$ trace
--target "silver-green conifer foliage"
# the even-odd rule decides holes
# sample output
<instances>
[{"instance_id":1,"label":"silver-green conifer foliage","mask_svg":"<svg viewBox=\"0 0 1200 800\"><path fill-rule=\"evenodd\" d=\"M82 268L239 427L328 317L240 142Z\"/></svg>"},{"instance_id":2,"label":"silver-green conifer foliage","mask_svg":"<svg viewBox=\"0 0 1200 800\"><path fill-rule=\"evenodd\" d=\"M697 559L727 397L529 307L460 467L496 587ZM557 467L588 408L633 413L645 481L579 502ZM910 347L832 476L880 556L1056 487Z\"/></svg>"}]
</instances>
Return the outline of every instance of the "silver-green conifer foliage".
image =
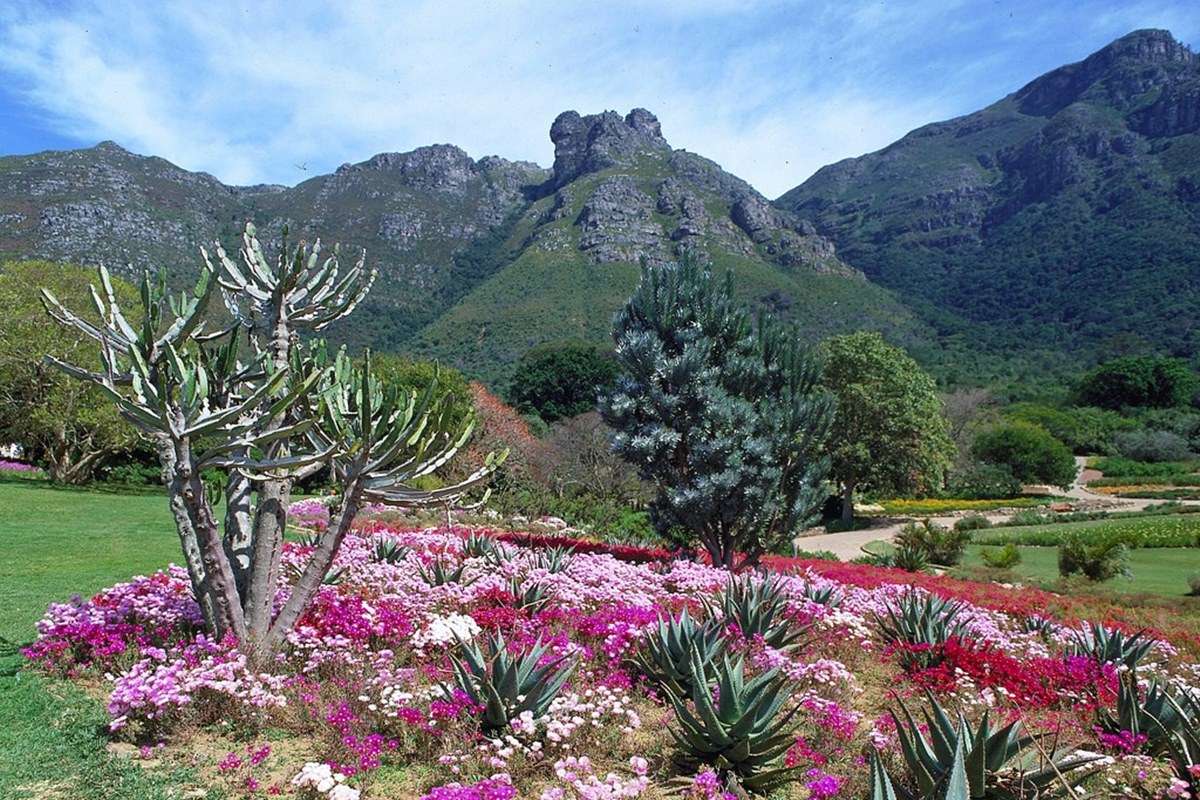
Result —
<instances>
[{"instance_id":1,"label":"silver-green conifer foliage","mask_svg":"<svg viewBox=\"0 0 1200 800\"><path fill-rule=\"evenodd\" d=\"M651 515L657 531L669 535L681 531L705 548L714 564L730 568L755 561L763 554L781 546L810 519L826 495L827 461L821 454L833 418L833 399L819 387L820 367L803 345L797 329L764 314L754 321L748 309L734 300L732 278L715 282L709 270L688 256L677 265L644 265L639 286L614 321L615 356L623 371L613 392L601 400L601 413L615 430L614 449L657 487Z\"/></svg>"}]
</instances>

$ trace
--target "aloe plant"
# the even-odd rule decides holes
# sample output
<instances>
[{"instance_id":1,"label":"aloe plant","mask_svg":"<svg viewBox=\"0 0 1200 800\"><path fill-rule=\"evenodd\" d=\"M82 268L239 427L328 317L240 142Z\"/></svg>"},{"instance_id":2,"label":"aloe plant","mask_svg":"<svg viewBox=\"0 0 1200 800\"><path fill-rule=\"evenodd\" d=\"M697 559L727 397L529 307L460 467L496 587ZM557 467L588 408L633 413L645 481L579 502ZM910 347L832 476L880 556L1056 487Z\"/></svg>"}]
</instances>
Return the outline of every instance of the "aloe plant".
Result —
<instances>
[{"instance_id":1,"label":"aloe plant","mask_svg":"<svg viewBox=\"0 0 1200 800\"><path fill-rule=\"evenodd\" d=\"M497 550L498 544L493 538L477 531L473 531L463 540L462 549L463 554L468 557L489 557Z\"/></svg>"},{"instance_id":2,"label":"aloe plant","mask_svg":"<svg viewBox=\"0 0 1200 800\"><path fill-rule=\"evenodd\" d=\"M1144 695L1139 690L1136 672L1132 670L1123 674L1119 686L1115 712L1104 708L1097 713L1097 727L1107 733L1128 733L1146 738L1141 745L1142 751L1153 756L1165 756L1169 758L1179 778L1187 783L1193 794L1200 789L1200 782L1191 772L1191 767L1200 761L1200 701L1192 690L1180 690L1172 693L1155 682L1150 683Z\"/></svg>"},{"instance_id":3,"label":"aloe plant","mask_svg":"<svg viewBox=\"0 0 1200 800\"><path fill-rule=\"evenodd\" d=\"M844 601L844 594L838 589L832 586L820 587L813 584L805 584L801 591L801 595L810 602L829 607L831 609L839 606Z\"/></svg>"},{"instance_id":4,"label":"aloe plant","mask_svg":"<svg viewBox=\"0 0 1200 800\"><path fill-rule=\"evenodd\" d=\"M1155 645L1155 640L1144 631L1131 634L1093 622L1088 624L1085 628L1074 633L1067 649L1070 654L1092 658L1100 664L1109 663L1134 669L1149 653Z\"/></svg>"},{"instance_id":5,"label":"aloe plant","mask_svg":"<svg viewBox=\"0 0 1200 800\"><path fill-rule=\"evenodd\" d=\"M885 608L884 613L875 615L876 622L884 639L890 643L916 646L922 649L902 651L901 662L906 669L926 668L940 664L942 647L951 639L964 637L967 632L966 621L957 618L964 608L964 604L951 600L947 600L930 593L922 595L914 591L907 591Z\"/></svg>"},{"instance_id":6,"label":"aloe plant","mask_svg":"<svg viewBox=\"0 0 1200 800\"><path fill-rule=\"evenodd\" d=\"M956 752L963 751L963 771L970 798L998 798L1037 797L1062 778L1073 784L1087 776L1074 771L1098 759L1092 756L1068 758L1052 755L1048 763L1044 763L1033 736L1025 734L1019 720L995 730L986 711L976 728L960 713L957 726L931 693L926 692L928 708L922 710L924 725L918 723L903 702L899 703L901 713L890 712L896 727L901 753L921 796L932 797L942 786L955 787ZM928 729L928 738L922 728Z\"/></svg>"},{"instance_id":7,"label":"aloe plant","mask_svg":"<svg viewBox=\"0 0 1200 800\"><path fill-rule=\"evenodd\" d=\"M869 784L870 800L971 800L969 785L966 776L965 748L963 746L964 737L960 737L955 752L951 772L951 778L947 783L945 793L939 796L936 792L928 794L912 794L903 790L898 793L877 754L872 753L869 765L870 780Z\"/></svg>"},{"instance_id":8,"label":"aloe plant","mask_svg":"<svg viewBox=\"0 0 1200 800\"><path fill-rule=\"evenodd\" d=\"M539 639L528 652L518 655L511 653L502 635L498 633L488 640L485 651L472 642L461 646L461 657L451 656L456 686L481 708L481 725L486 734L497 734L508 731L511 721L528 710L536 719L544 716L572 672L573 664L567 664L566 655L540 665L548 649Z\"/></svg>"},{"instance_id":9,"label":"aloe plant","mask_svg":"<svg viewBox=\"0 0 1200 800\"><path fill-rule=\"evenodd\" d=\"M668 730L679 749L679 760L689 769L705 763L748 792L765 795L803 775L804 766L785 766L784 756L795 740L795 717L800 705L784 710L791 697L791 685L777 669L762 673L746 680L742 658L732 661L727 655L711 665L705 662L697 649L690 652L689 677L691 692L687 698L672 692L667 693L675 712L675 720ZM716 685L715 699L710 687Z\"/></svg>"},{"instance_id":10,"label":"aloe plant","mask_svg":"<svg viewBox=\"0 0 1200 800\"><path fill-rule=\"evenodd\" d=\"M427 567L422 564L418 564L417 569L419 575L424 582L430 586L440 586L453 583L466 586L472 584L475 579L464 580L465 563L460 563L456 566L450 568L441 558L437 558Z\"/></svg>"},{"instance_id":11,"label":"aloe plant","mask_svg":"<svg viewBox=\"0 0 1200 800\"><path fill-rule=\"evenodd\" d=\"M574 548L556 546L538 550L534 556L533 567L543 569L552 574L563 572L569 567L574 555Z\"/></svg>"},{"instance_id":12,"label":"aloe plant","mask_svg":"<svg viewBox=\"0 0 1200 800\"><path fill-rule=\"evenodd\" d=\"M777 650L790 650L798 648L810 626L801 626L792 621L789 616L788 601L783 582L774 576L766 576L759 580L749 577L730 579L721 597L719 606L711 609L712 616L721 618L726 624L735 624L743 636L749 639L761 636L765 644Z\"/></svg>"},{"instance_id":13,"label":"aloe plant","mask_svg":"<svg viewBox=\"0 0 1200 800\"><path fill-rule=\"evenodd\" d=\"M699 625L685 608L679 616L660 619L643 640L633 659L637 668L656 685L681 697L690 697L694 688L692 684L691 653L696 651L704 663L714 663L725 650L725 642L720 625L712 620Z\"/></svg>"},{"instance_id":14,"label":"aloe plant","mask_svg":"<svg viewBox=\"0 0 1200 800\"><path fill-rule=\"evenodd\" d=\"M386 538L376 541L373 550L373 555L376 561L391 564L397 564L405 560L411 551L409 547L401 544L394 539Z\"/></svg>"},{"instance_id":15,"label":"aloe plant","mask_svg":"<svg viewBox=\"0 0 1200 800\"><path fill-rule=\"evenodd\" d=\"M545 585L535 582L524 583L519 579L515 577L509 580L510 593L514 598L513 605L532 614L542 609L551 599Z\"/></svg>"}]
</instances>

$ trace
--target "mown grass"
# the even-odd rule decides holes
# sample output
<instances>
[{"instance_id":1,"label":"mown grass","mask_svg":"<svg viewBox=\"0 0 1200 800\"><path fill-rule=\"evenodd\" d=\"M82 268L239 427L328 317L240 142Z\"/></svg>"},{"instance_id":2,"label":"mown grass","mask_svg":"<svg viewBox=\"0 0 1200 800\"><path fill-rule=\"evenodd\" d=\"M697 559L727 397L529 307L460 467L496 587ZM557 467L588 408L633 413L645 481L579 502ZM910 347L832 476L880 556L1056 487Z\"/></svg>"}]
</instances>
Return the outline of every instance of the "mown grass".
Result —
<instances>
[{"instance_id":1,"label":"mown grass","mask_svg":"<svg viewBox=\"0 0 1200 800\"><path fill-rule=\"evenodd\" d=\"M1058 571L1057 559L1058 547L1019 546L1022 561L1009 571L1011 580L1034 584L1051 590L1076 592L1081 590L1098 593L1159 595L1165 597L1183 598L1189 592L1188 579L1191 574L1200 574L1200 548L1165 548L1130 550L1127 561L1132 578L1118 577L1100 584L1082 585L1078 579L1068 586L1063 584ZM986 567L980 556L981 544L971 544L968 548L958 574L965 577L972 577L972 572ZM1200 609L1200 602L1187 598L1186 612L1194 613Z\"/></svg>"},{"instance_id":2,"label":"mown grass","mask_svg":"<svg viewBox=\"0 0 1200 800\"><path fill-rule=\"evenodd\" d=\"M0 637L19 644L32 639L35 623L51 600L66 600L76 593L86 596L120 579L154 570L180 559L179 547L164 496L155 493L137 494L58 488L41 481L0 479Z\"/></svg>"},{"instance_id":3,"label":"mown grass","mask_svg":"<svg viewBox=\"0 0 1200 800\"><path fill-rule=\"evenodd\" d=\"M21 671L18 646L33 639L35 623L49 602L95 591L122 578L159 568L177 557L178 547L163 496L152 494L135 495L55 488L37 480L0 478L0 651L0 798L7 800L146 800L181 797L181 787L196 782L191 770L145 771L133 761L109 754L104 729L107 718L101 703L72 684Z\"/></svg>"}]
</instances>

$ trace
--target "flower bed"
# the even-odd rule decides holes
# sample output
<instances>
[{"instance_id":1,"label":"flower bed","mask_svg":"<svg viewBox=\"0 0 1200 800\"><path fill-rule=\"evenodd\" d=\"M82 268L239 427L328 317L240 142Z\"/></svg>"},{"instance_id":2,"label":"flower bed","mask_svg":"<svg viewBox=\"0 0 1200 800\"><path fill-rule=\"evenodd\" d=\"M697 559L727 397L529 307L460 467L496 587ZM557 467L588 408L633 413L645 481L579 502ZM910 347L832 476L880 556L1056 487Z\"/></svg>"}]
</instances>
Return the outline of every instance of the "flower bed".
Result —
<instances>
[{"instance_id":1,"label":"flower bed","mask_svg":"<svg viewBox=\"0 0 1200 800\"><path fill-rule=\"evenodd\" d=\"M519 543L491 551L462 531L396 529L368 519L345 543L337 559L338 580L324 586L279 656L267 665L250 663L234 641L214 642L203 636L185 572L175 567L113 586L90 599L52 605L25 655L41 669L70 677L105 676L112 733L164 758L200 731L228 742L228 751L209 766L214 782L223 782L233 796L288 796L342 800L381 796L433 799L724 797L723 769L681 761L673 738L676 710L635 659L663 616L711 616L729 582L728 574L696 561L670 560L664 551L604 546L523 534L497 533L495 539ZM926 689L975 718L987 707L1005 721L1020 718L1035 732L1053 732L1066 743L1107 755L1097 787L1119 779L1135 797L1154 797L1173 780L1166 764L1128 751L1127 740L1094 730L1096 711L1115 702L1118 667L1067 652L1081 618L1127 624L1123 611L1054 595L833 562L771 558L787 613L779 623L805 632L794 646L772 645L726 620L718 634L727 654L743 659L751 676L777 669L797 710L785 763L795 769L787 797L866 797L869 753L877 753L904 782L893 717L897 701L920 702ZM489 724L494 709L460 680L466 643L485 648L496 634L516 656L541 646L540 669L573 668L555 695L538 711L516 713L499 728ZM928 650L887 640L877 620L904 599L931 593L959 599L962 629L928 657ZM1169 642L1155 644L1141 674L1188 686L1200 671ZM283 555L285 577L301 563L306 546L288 542ZM436 577L438 564L463 568L459 575ZM545 547L575 545L574 555L551 554ZM762 578L742 577L752 588Z\"/></svg>"}]
</instances>

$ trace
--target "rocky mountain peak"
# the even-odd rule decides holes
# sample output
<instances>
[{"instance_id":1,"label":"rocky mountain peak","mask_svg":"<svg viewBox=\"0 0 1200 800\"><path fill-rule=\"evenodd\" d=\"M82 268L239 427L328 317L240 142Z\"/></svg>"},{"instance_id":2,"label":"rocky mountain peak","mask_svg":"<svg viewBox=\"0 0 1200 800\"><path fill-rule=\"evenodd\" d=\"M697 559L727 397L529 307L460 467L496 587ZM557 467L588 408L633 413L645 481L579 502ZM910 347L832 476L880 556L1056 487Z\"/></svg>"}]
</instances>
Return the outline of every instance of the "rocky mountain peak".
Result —
<instances>
[{"instance_id":1,"label":"rocky mountain peak","mask_svg":"<svg viewBox=\"0 0 1200 800\"><path fill-rule=\"evenodd\" d=\"M1185 45L1177 41L1169 31L1148 29L1135 31L1118 39L1079 62L1066 65L1040 76L1015 93L1014 98L1023 113L1039 116L1051 116L1087 96L1122 111L1130 111L1148 91L1173 87L1181 81L1190 82L1200 78L1200 58Z\"/></svg>"},{"instance_id":2,"label":"rocky mountain peak","mask_svg":"<svg viewBox=\"0 0 1200 800\"><path fill-rule=\"evenodd\" d=\"M573 110L561 113L550 127L550 137L555 146L555 157L552 182L555 189L580 176L630 162L639 152L654 151L670 151L670 147L662 135L660 123L653 113L637 107L624 117L613 111L584 116Z\"/></svg>"}]
</instances>

